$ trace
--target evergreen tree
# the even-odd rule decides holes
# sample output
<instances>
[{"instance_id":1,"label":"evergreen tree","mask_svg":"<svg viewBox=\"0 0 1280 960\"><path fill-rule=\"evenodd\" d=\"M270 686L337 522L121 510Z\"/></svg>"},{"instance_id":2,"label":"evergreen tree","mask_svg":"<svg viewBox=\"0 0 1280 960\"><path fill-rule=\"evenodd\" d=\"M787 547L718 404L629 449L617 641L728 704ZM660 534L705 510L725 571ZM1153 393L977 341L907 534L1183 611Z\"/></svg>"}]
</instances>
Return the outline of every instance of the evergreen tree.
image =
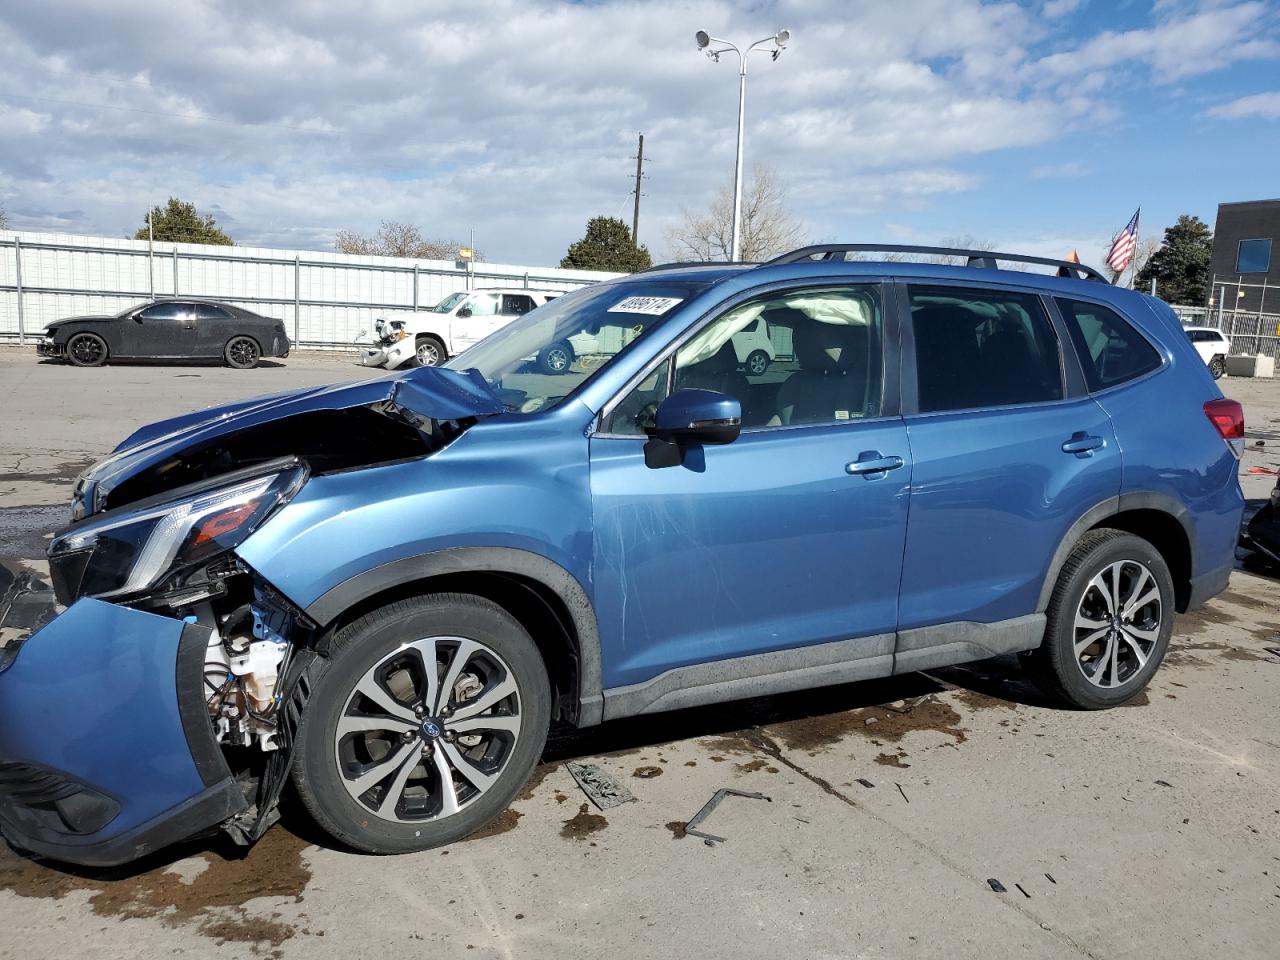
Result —
<instances>
[{"instance_id":1,"label":"evergreen tree","mask_svg":"<svg viewBox=\"0 0 1280 960\"><path fill-rule=\"evenodd\" d=\"M1195 216L1181 215L1173 226L1166 229L1162 245L1146 262L1139 272L1134 285L1138 290L1148 290L1154 278L1157 296L1171 304L1203 305L1207 295L1212 244L1212 234L1208 225Z\"/></svg>"},{"instance_id":2,"label":"evergreen tree","mask_svg":"<svg viewBox=\"0 0 1280 960\"><path fill-rule=\"evenodd\" d=\"M151 211L153 236L155 240L201 244L233 245L233 239L217 227L213 215L201 215L194 205L171 197L165 207L156 207ZM144 216L144 223L135 235L135 239L148 240L148 227Z\"/></svg>"},{"instance_id":3,"label":"evergreen tree","mask_svg":"<svg viewBox=\"0 0 1280 960\"><path fill-rule=\"evenodd\" d=\"M637 246L627 225L621 219L599 216L588 221L584 238L572 244L559 265L563 268L623 272L629 273L648 268L653 264L650 255L645 245Z\"/></svg>"}]
</instances>

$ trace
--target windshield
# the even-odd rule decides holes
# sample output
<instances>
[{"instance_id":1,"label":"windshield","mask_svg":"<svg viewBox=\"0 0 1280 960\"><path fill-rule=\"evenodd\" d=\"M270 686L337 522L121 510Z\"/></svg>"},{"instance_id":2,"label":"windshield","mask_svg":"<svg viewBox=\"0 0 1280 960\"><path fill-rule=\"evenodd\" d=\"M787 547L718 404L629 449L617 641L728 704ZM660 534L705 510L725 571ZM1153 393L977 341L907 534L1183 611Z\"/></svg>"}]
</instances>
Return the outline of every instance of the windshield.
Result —
<instances>
[{"instance_id":1,"label":"windshield","mask_svg":"<svg viewBox=\"0 0 1280 960\"><path fill-rule=\"evenodd\" d=\"M452 359L445 366L456 370L477 369L510 411L530 413L550 407L567 396L608 363L710 284L706 281L636 280L604 283L576 290L536 309Z\"/></svg>"},{"instance_id":2,"label":"windshield","mask_svg":"<svg viewBox=\"0 0 1280 960\"><path fill-rule=\"evenodd\" d=\"M467 292L463 291L450 294L434 306L430 308L432 312L443 313L447 313L452 310L468 296Z\"/></svg>"}]
</instances>

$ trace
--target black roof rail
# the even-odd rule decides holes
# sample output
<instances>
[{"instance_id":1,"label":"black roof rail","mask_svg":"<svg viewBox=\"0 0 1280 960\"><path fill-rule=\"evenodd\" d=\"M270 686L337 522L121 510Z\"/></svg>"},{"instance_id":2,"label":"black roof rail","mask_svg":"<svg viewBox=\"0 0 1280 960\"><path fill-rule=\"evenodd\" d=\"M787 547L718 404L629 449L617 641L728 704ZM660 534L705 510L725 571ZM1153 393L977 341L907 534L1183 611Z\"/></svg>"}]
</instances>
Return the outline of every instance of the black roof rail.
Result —
<instances>
[{"instance_id":1,"label":"black roof rail","mask_svg":"<svg viewBox=\"0 0 1280 960\"><path fill-rule=\"evenodd\" d=\"M651 265L650 267L634 272L641 273L670 269L712 266L716 267L745 266L752 267L762 265L757 261L674 261Z\"/></svg>"},{"instance_id":2,"label":"black roof rail","mask_svg":"<svg viewBox=\"0 0 1280 960\"><path fill-rule=\"evenodd\" d=\"M839 259L836 255L851 252L911 253L965 258L967 266L997 270L997 260L1052 266L1067 271L1068 276L1111 284L1096 268L1077 262L1019 254L957 248L910 245L876 244L846 244L840 243L805 246L765 262L761 266L796 263L808 260L827 261Z\"/></svg>"}]
</instances>

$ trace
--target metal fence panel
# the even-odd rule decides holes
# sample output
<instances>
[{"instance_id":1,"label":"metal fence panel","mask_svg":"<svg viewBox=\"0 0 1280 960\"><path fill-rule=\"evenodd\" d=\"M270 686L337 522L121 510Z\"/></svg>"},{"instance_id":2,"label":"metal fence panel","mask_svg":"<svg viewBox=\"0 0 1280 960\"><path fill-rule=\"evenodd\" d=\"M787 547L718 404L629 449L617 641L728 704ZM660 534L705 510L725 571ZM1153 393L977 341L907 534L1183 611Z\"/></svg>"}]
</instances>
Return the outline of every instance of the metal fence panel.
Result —
<instances>
[{"instance_id":1,"label":"metal fence panel","mask_svg":"<svg viewBox=\"0 0 1280 960\"><path fill-rule=\"evenodd\" d=\"M1206 326L1218 329L1230 339L1230 354L1235 355L1264 355L1280 359L1280 314L1224 310L1220 312L1212 308L1181 305L1171 305L1184 326Z\"/></svg>"},{"instance_id":2,"label":"metal fence panel","mask_svg":"<svg viewBox=\"0 0 1280 960\"><path fill-rule=\"evenodd\" d=\"M479 262L471 275L453 262L347 255L314 251L160 243L150 250L147 241L33 232L0 231L0 341L37 338L48 323L72 315L114 313L152 296L186 296L218 299L283 320L292 337L303 346L344 347L370 328L375 317L393 310L425 309L451 293L471 287L508 286L569 290L620 274Z\"/></svg>"}]
</instances>

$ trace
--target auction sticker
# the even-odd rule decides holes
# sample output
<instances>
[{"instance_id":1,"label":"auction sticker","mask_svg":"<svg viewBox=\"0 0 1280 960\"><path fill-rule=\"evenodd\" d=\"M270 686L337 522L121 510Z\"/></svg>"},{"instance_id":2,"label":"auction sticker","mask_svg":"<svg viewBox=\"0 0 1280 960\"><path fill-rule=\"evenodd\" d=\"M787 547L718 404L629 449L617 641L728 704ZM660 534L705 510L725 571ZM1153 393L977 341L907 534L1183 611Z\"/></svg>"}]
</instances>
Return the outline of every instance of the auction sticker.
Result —
<instances>
[{"instance_id":1,"label":"auction sticker","mask_svg":"<svg viewBox=\"0 0 1280 960\"><path fill-rule=\"evenodd\" d=\"M607 312L617 312L658 316L663 314L682 302L682 298L673 298L646 296L631 296L608 308Z\"/></svg>"}]
</instances>

